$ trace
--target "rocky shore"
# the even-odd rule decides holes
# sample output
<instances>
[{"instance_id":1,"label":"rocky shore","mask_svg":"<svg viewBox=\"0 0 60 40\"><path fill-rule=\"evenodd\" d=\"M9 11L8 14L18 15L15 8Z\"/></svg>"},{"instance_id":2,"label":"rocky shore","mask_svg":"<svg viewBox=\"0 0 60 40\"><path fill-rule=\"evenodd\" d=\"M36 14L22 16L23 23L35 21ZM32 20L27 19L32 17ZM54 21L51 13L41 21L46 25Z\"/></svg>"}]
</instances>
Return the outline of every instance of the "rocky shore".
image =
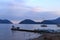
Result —
<instances>
[{"instance_id":1,"label":"rocky shore","mask_svg":"<svg viewBox=\"0 0 60 40\"><path fill-rule=\"evenodd\" d=\"M56 34L46 33L42 35L37 38L31 39L32 40L60 40L60 33Z\"/></svg>"}]
</instances>

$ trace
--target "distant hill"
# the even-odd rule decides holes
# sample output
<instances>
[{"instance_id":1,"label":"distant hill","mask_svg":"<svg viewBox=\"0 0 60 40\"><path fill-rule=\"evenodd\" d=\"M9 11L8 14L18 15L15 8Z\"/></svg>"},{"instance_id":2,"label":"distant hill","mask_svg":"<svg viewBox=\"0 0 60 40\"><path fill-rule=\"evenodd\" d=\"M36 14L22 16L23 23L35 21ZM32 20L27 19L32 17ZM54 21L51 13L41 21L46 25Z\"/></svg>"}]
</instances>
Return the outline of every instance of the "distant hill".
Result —
<instances>
[{"instance_id":1,"label":"distant hill","mask_svg":"<svg viewBox=\"0 0 60 40\"><path fill-rule=\"evenodd\" d=\"M32 20L28 19L22 21L18 24L40 24L40 22L36 22Z\"/></svg>"},{"instance_id":2,"label":"distant hill","mask_svg":"<svg viewBox=\"0 0 60 40\"><path fill-rule=\"evenodd\" d=\"M60 24L60 17L54 20L51 20L57 24Z\"/></svg>"},{"instance_id":3,"label":"distant hill","mask_svg":"<svg viewBox=\"0 0 60 40\"><path fill-rule=\"evenodd\" d=\"M56 24L54 21L50 20L45 20L40 23L42 24Z\"/></svg>"},{"instance_id":4,"label":"distant hill","mask_svg":"<svg viewBox=\"0 0 60 40\"><path fill-rule=\"evenodd\" d=\"M56 18L58 19L50 20L45 20L40 23L42 24L60 24L60 18Z\"/></svg>"},{"instance_id":5,"label":"distant hill","mask_svg":"<svg viewBox=\"0 0 60 40\"><path fill-rule=\"evenodd\" d=\"M60 24L60 18L56 18L58 19L50 20L45 20L41 22L36 22L32 20L28 19L22 21L18 24Z\"/></svg>"},{"instance_id":6,"label":"distant hill","mask_svg":"<svg viewBox=\"0 0 60 40\"><path fill-rule=\"evenodd\" d=\"M13 23L8 20L4 20L0 19L0 24L11 24Z\"/></svg>"}]
</instances>

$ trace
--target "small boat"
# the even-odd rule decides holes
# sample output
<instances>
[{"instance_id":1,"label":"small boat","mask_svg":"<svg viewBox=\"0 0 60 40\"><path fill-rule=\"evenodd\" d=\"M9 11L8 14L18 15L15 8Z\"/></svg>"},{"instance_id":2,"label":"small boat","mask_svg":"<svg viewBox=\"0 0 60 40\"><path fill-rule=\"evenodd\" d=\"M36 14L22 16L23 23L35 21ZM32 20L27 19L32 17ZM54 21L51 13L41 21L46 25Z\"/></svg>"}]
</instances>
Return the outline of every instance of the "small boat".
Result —
<instances>
[{"instance_id":1,"label":"small boat","mask_svg":"<svg viewBox=\"0 0 60 40\"><path fill-rule=\"evenodd\" d=\"M47 25L46 24L42 24L41 27L47 27Z\"/></svg>"}]
</instances>

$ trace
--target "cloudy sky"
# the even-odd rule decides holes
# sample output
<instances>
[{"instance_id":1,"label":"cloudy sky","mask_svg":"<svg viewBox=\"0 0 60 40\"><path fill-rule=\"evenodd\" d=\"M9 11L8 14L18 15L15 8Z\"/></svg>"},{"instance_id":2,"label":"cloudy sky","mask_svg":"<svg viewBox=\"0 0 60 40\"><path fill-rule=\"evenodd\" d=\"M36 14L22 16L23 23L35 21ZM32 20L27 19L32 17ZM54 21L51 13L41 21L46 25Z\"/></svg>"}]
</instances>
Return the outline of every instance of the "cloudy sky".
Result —
<instances>
[{"instance_id":1,"label":"cloudy sky","mask_svg":"<svg viewBox=\"0 0 60 40\"><path fill-rule=\"evenodd\" d=\"M39 20L50 19L54 19L58 17L60 17L60 0L0 0L0 19L4 19L15 20L15 21L18 20L30 19L35 20Z\"/></svg>"}]
</instances>

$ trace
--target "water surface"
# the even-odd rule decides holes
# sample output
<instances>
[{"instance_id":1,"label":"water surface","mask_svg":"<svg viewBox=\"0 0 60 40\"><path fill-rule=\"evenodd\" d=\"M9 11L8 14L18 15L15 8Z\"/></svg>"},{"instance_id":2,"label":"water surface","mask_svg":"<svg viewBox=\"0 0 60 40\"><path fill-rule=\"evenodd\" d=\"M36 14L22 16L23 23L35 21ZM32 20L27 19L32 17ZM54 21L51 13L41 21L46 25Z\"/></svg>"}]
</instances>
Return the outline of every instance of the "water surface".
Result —
<instances>
[{"instance_id":1,"label":"water surface","mask_svg":"<svg viewBox=\"0 0 60 40\"><path fill-rule=\"evenodd\" d=\"M35 38L39 37L41 34L28 32L16 31L14 31L10 30L13 24L0 24L0 40L25 40ZM55 25L46 25L49 27L41 27L41 24L14 24L15 27L19 27L23 29L27 29L31 30L38 29L54 29L55 30L60 29L60 27L58 27Z\"/></svg>"}]
</instances>

